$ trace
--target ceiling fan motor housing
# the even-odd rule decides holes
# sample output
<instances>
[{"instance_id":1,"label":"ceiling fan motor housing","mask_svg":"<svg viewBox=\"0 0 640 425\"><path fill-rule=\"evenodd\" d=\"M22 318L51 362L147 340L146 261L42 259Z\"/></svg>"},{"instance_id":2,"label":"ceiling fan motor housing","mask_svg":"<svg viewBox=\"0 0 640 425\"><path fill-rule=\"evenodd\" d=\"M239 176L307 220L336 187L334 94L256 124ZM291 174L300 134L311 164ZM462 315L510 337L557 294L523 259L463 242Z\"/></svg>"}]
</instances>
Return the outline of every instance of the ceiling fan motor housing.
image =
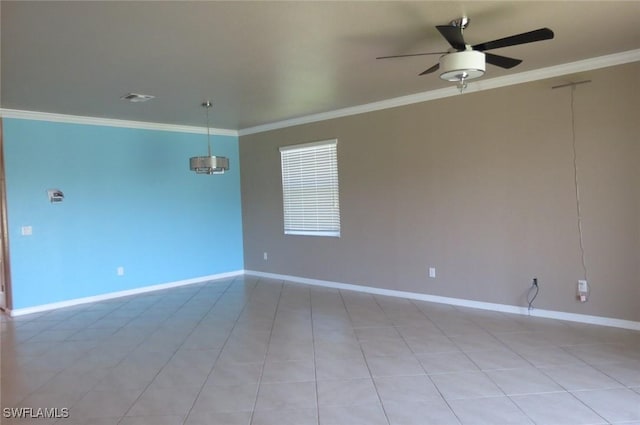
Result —
<instances>
[{"instance_id":1,"label":"ceiling fan motor housing","mask_svg":"<svg viewBox=\"0 0 640 425\"><path fill-rule=\"evenodd\" d=\"M439 78L449 81L458 81L469 80L480 77L484 74L486 68L485 59L485 53L474 50L466 50L443 55L440 59L440 68L442 72Z\"/></svg>"}]
</instances>

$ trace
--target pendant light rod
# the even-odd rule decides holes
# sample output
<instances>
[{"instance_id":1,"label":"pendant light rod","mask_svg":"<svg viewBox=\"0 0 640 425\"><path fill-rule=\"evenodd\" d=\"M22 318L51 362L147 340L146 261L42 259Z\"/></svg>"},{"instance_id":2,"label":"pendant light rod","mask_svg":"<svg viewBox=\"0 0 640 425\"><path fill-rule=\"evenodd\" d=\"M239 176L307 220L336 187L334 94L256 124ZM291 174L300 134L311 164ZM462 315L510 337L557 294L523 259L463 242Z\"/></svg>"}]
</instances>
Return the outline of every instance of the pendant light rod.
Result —
<instances>
[{"instance_id":1,"label":"pendant light rod","mask_svg":"<svg viewBox=\"0 0 640 425\"><path fill-rule=\"evenodd\" d=\"M211 102L211 101L206 100L208 101L206 101L202 103L202 107L204 107L206 111L207 134L208 146L208 156L210 157L212 156L211 151L210 133L209 114L209 109L213 106Z\"/></svg>"}]
</instances>

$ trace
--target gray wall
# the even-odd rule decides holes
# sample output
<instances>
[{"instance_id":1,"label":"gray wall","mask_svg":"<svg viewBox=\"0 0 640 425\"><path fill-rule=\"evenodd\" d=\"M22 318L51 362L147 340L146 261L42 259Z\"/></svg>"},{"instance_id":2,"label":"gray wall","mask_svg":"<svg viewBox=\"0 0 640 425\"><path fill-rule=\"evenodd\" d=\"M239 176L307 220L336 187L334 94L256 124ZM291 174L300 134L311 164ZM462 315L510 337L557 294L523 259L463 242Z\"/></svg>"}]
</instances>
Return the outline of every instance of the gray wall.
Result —
<instances>
[{"instance_id":1,"label":"gray wall","mask_svg":"<svg viewBox=\"0 0 640 425\"><path fill-rule=\"evenodd\" d=\"M539 279L541 291L536 303L538 308L640 321L640 122L639 63L593 71L577 76L530 83L240 137L245 269L511 305L526 305L526 294L533 276ZM337 137L342 225L341 239L283 235L279 146ZM575 128L586 265L592 292L588 304L576 301L576 283L583 276L578 234L572 146L571 88L551 90L552 85L589 78L594 82L575 88ZM437 267L437 279L427 278L427 266ZM269 255L268 261L262 260L265 250Z\"/></svg>"}]
</instances>

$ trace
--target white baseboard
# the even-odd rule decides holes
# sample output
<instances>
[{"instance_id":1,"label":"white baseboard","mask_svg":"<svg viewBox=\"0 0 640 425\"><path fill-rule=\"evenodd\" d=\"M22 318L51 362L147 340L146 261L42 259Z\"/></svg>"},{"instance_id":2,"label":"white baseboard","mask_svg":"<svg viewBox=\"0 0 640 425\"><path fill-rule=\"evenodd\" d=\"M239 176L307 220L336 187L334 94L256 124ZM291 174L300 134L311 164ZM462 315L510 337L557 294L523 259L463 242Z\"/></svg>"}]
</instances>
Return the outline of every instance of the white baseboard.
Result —
<instances>
[{"instance_id":1,"label":"white baseboard","mask_svg":"<svg viewBox=\"0 0 640 425\"><path fill-rule=\"evenodd\" d=\"M200 277L99 295L6 311L10 316L14 317L96 302L172 288L210 281L245 275L330 288L354 291L386 296L398 297L438 303L486 310L562 320L634 330L640 330L640 322L604 317L549 310L535 309L528 311L527 307L478 301L450 297L446 297L413 292L378 288L369 286L306 278L297 276L270 273L248 270L233 271Z\"/></svg>"},{"instance_id":2,"label":"white baseboard","mask_svg":"<svg viewBox=\"0 0 640 425\"><path fill-rule=\"evenodd\" d=\"M404 291L379 288L362 285L358 285L286 275L246 270L247 275L290 282L361 292L380 295L405 298L486 310L562 320L635 330L640 330L640 322L604 317L549 310L535 309L530 311L526 307L477 301L465 299L438 296L426 294Z\"/></svg>"},{"instance_id":3,"label":"white baseboard","mask_svg":"<svg viewBox=\"0 0 640 425\"><path fill-rule=\"evenodd\" d=\"M15 317L30 314L44 312L51 310L113 299L128 296L184 286L193 284L239 276L244 275L244 270L234 271L188 279L138 288L93 296L80 298L47 304L24 308L9 310L7 312L10 316Z\"/></svg>"}]
</instances>

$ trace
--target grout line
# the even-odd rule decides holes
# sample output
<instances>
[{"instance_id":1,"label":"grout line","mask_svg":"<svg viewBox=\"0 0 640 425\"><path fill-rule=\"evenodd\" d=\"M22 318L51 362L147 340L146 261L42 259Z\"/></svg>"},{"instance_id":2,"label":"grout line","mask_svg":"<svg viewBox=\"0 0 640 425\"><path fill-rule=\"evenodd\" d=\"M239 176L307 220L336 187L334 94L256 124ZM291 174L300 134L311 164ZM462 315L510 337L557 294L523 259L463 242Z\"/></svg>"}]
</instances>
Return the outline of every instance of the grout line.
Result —
<instances>
[{"instance_id":1,"label":"grout line","mask_svg":"<svg viewBox=\"0 0 640 425\"><path fill-rule=\"evenodd\" d=\"M143 395L169 363L175 356L189 336L193 333L195 329L204 319L209 312L213 309L228 290L234 282L231 281L205 314L204 314L192 329L183 339L182 343L176 347L172 355L164 364L141 392L141 393L122 416L118 422L120 424L141 398ZM182 303L176 311L198 295L204 288L200 286L200 289ZM192 405L184 419L187 417L199 395L206 381L203 384L195 397ZM136 347L136 349L140 347L157 329L156 329L144 339ZM222 350L220 350L209 373L210 374L218 359ZM161 323L166 323L169 321L170 317L168 317ZM157 300L153 305L158 304L161 300ZM126 357L125 356L118 364L122 363ZM145 310L149 310L150 306ZM136 350L134 349L129 354ZM99 382L95 384L98 385Z\"/></svg>"},{"instance_id":2,"label":"grout line","mask_svg":"<svg viewBox=\"0 0 640 425\"><path fill-rule=\"evenodd\" d=\"M268 356L271 340L280 303L284 286L284 282L278 282L279 288L278 299L275 307L270 329L269 336L267 340L266 349L265 355L263 360L259 377L257 387L256 394L252 410L251 412L249 424L253 423L257 403L262 385L262 379L264 374L264 370ZM260 280L258 280L256 285L256 289L260 282Z\"/></svg>"},{"instance_id":3,"label":"grout line","mask_svg":"<svg viewBox=\"0 0 640 425\"><path fill-rule=\"evenodd\" d=\"M366 356L362 347L361 341L357 339L357 334L355 337L357 341L360 348L361 353L364 359L367 369L369 372L369 376L372 383L376 392L377 397L384 414L387 424L391 423L384 405L383 401L381 397ZM352 328L355 328L351 313L350 313L343 295L342 290L338 290L339 294L345 309L349 318L351 322ZM377 304L376 298L372 296L373 300Z\"/></svg>"},{"instance_id":4,"label":"grout line","mask_svg":"<svg viewBox=\"0 0 640 425\"><path fill-rule=\"evenodd\" d=\"M206 378L194 398L191 406L186 413L183 419L185 421L189 416L196 402L200 396L202 391L218 360L219 359L223 349L231 334L234 327L237 322L242 310L234 322L234 326L230 329L226 339L222 345L214 362ZM233 280L228 283L225 289L216 300L208 311L202 318L198 323L199 325L204 319L218 304L224 297L236 281L238 278L234 278ZM162 371L168 362L161 368ZM205 289L206 285L201 289L201 290ZM193 334L193 329L192 331L189 335ZM179 350L182 345L177 349ZM196 325L194 329L198 326ZM186 340L188 337L184 339Z\"/></svg>"},{"instance_id":5,"label":"grout line","mask_svg":"<svg viewBox=\"0 0 640 425\"><path fill-rule=\"evenodd\" d=\"M320 420L319 397L318 382L317 369L316 346L315 332L313 310L313 293L311 288L307 288L309 296L309 304L311 327L311 331L313 354L314 375L314 379L316 398L316 423L319 424Z\"/></svg>"}]
</instances>

